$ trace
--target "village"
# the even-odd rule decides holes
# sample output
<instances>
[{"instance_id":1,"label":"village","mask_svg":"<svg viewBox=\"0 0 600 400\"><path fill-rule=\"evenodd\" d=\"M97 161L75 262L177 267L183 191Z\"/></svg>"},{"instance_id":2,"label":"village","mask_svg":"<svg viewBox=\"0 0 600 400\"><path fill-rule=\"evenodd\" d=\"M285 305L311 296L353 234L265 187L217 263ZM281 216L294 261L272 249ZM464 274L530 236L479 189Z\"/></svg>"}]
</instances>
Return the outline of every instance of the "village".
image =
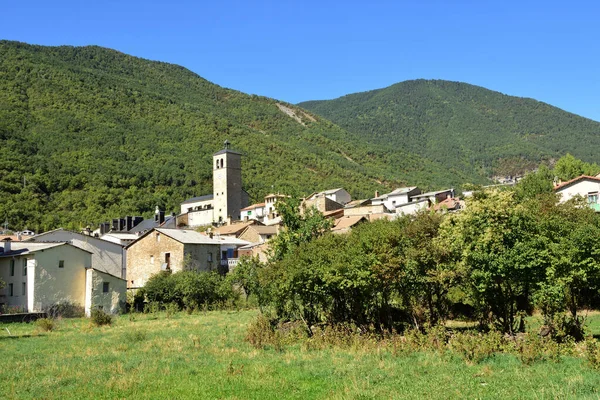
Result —
<instances>
[{"instance_id":1,"label":"village","mask_svg":"<svg viewBox=\"0 0 600 400\"><path fill-rule=\"evenodd\" d=\"M0 291L0 313L40 313L62 302L83 307L88 317L94 308L113 314L125 312L127 294L143 287L152 276L162 271L218 271L225 274L235 269L241 257L256 257L263 262L267 260L270 240L282 230L282 221L275 204L290 197L280 193L268 193L262 202L249 205L249 197L242 186L242 154L230 148L230 143L226 141L223 149L213 154L213 193L190 198L181 203L179 213L168 214L156 207L154 218L146 219L139 216L124 216L102 223L94 230L87 228L80 232L66 230L61 228L36 234L30 231L0 235L0 280L7 284ZM375 193L371 199L354 199L342 187L312 193L301 200L300 212L313 207L332 221L332 233L343 234L360 224L382 219L390 220L428 210L432 212L458 212L465 208L465 202L455 196L454 188L423 193L417 186L397 188L386 194ZM564 202L576 196L586 197L590 207L599 212L600 176L581 176L567 182L555 184L554 189Z\"/></svg>"}]
</instances>

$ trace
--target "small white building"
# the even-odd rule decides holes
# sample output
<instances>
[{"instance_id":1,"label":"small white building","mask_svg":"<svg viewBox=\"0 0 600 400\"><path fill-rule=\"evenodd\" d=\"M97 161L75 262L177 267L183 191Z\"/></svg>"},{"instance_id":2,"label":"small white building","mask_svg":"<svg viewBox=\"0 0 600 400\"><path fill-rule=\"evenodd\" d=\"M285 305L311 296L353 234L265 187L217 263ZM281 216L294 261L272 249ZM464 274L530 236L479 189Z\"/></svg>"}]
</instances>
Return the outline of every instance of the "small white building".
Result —
<instances>
[{"instance_id":1,"label":"small white building","mask_svg":"<svg viewBox=\"0 0 600 400\"><path fill-rule=\"evenodd\" d=\"M377 196L372 199L372 204L377 205L384 204L386 208L393 211L398 207L412 202L412 197L419 195L421 191L418 187L408 187L398 188L389 193L385 194L381 196Z\"/></svg>"},{"instance_id":2,"label":"small white building","mask_svg":"<svg viewBox=\"0 0 600 400\"><path fill-rule=\"evenodd\" d=\"M262 222L265 216L265 203L257 203L244 208L241 211L241 221L256 220Z\"/></svg>"},{"instance_id":3,"label":"small white building","mask_svg":"<svg viewBox=\"0 0 600 400\"><path fill-rule=\"evenodd\" d=\"M125 307L126 280L94 269L92 265L92 253L65 242L55 243L17 242L3 241L0 253L0 279L7 284L0 292L0 305L17 309L26 312L42 312L54 305L67 302L84 307L87 314L95 307L102 307L105 311L115 313Z\"/></svg>"},{"instance_id":4,"label":"small white building","mask_svg":"<svg viewBox=\"0 0 600 400\"><path fill-rule=\"evenodd\" d=\"M600 212L600 177L587 176L583 175L568 181L560 184L554 187L554 191L560 196L560 202L565 202L577 196L580 196L586 199L590 207L594 209L595 211Z\"/></svg>"}]
</instances>

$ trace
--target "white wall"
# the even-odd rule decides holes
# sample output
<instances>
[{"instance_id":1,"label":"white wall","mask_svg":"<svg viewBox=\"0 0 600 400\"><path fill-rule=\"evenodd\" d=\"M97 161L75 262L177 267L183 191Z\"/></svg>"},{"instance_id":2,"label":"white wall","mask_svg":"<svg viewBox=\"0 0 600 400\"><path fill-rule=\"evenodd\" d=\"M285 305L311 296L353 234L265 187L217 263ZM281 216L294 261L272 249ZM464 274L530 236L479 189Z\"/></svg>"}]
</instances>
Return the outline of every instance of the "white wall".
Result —
<instances>
[{"instance_id":1,"label":"white wall","mask_svg":"<svg viewBox=\"0 0 600 400\"><path fill-rule=\"evenodd\" d=\"M195 211L188 213L188 227L196 227L200 226L211 225L214 219L213 209L203 210Z\"/></svg>"},{"instance_id":2,"label":"white wall","mask_svg":"<svg viewBox=\"0 0 600 400\"><path fill-rule=\"evenodd\" d=\"M83 307L85 303L85 290L86 268L90 268L92 264L92 255L74 246L62 245L34 253L36 264L34 268L34 273L30 275L31 270L28 271L28 278L33 278L33 295L32 303L28 305L30 312L38 312L54 304L62 302L72 302ZM59 267L60 260L64 260L64 268Z\"/></svg>"},{"instance_id":3,"label":"white wall","mask_svg":"<svg viewBox=\"0 0 600 400\"><path fill-rule=\"evenodd\" d=\"M422 210L426 209L428 205L429 204L427 200L420 200L422 201L408 203L400 206L395 209L395 213L399 215L410 215L414 214L419 211Z\"/></svg>"},{"instance_id":4,"label":"white wall","mask_svg":"<svg viewBox=\"0 0 600 400\"><path fill-rule=\"evenodd\" d=\"M89 317L92 309L99 308L108 313L115 314L124 311L126 296L127 284L125 280L90 268L86 272L86 290L85 313ZM108 283L108 292L104 292L104 283Z\"/></svg>"},{"instance_id":5,"label":"white wall","mask_svg":"<svg viewBox=\"0 0 600 400\"><path fill-rule=\"evenodd\" d=\"M596 193L600 192L600 182L593 181L589 180L583 180L568 186L557 191L561 197L560 201L564 202L578 195L581 195L587 199L588 193Z\"/></svg>"},{"instance_id":6,"label":"white wall","mask_svg":"<svg viewBox=\"0 0 600 400\"><path fill-rule=\"evenodd\" d=\"M28 286L30 283L31 279L29 279L30 273L29 266L34 264L33 255L9 257L0 258L0 279L5 283L5 287L0 290L0 303L4 304L9 307L18 307L27 310L28 308ZM11 259L14 259L14 275L10 277L10 267ZM27 275L23 276L23 262L27 262ZM13 296L9 296L9 285L13 284ZM26 291L24 296L22 292L22 284L26 283Z\"/></svg>"}]
</instances>

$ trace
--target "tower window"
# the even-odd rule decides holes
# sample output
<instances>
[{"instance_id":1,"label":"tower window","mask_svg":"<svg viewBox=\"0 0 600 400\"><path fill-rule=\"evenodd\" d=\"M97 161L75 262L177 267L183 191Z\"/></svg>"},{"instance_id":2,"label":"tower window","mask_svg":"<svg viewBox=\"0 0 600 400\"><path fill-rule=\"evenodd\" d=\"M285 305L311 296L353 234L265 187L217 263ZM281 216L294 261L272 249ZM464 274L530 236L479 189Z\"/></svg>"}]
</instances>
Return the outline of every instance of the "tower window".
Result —
<instances>
[{"instance_id":1,"label":"tower window","mask_svg":"<svg viewBox=\"0 0 600 400\"><path fill-rule=\"evenodd\" d=\"M221 166L222 169L224 166L224 159L222 159L220 160Z\"/></svg>"},{"instance_id":2,"label":"tower window","mask_svg":"<svg viewBox=\"0 0 600 400\"><path fill-rule=\"evenodd\" d=\"M218 158L215 162L215 168L218 169L219 167L219 162Z\"/></svg>"}]
</instances>

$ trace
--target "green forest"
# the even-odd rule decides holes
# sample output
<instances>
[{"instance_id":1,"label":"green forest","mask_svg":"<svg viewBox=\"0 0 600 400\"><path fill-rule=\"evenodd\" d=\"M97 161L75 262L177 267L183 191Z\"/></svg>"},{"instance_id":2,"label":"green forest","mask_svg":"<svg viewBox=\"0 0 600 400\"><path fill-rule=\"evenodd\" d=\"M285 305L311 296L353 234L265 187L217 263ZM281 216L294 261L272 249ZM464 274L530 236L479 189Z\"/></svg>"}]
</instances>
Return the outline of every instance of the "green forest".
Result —
<instances>
[{"instance_id":1,"label":"green forest","mask_svg":"<svg viewBox=\"0 0 600 400\"><path fill-rule=\"evenodd\" d=\"M232 148L243 153L243 182L253 201L260 201L268 192L277 191L299 197L332 187L344 187L355 198L369 198L375 190L383 191L405 185L417 185L425 190L458 187L464 183L485 184L494 173L511 173L534 168L540 160L550 163L567 152L590 163L598 146L599 124L534 101L506 96L469 85L439 81L406 82L387 89L348 96L333 102L303 103L304 107L324 116L320 117L288 103L223 88L180 66L138 58L98 46L74 47L70 46L48 47L0 40L0 224L7 220L11 229L47 230L59 227L77 229L129 214L149 216L157 205L168 212L177 211L181 200L212 192L211 154L221 149L225 140L232 142Z\"/></svg>"},{"instance_id":2,"label":"green forest","mask_svg":"<svg viewBox=\"0 0 600 400\"><path fill-rule=\"evenodd\" d=\"M0 41L0 217L13 229L49 230L60 226L75 229L120 216L135 214L150 215L157 205L168 212L177 210L180 202L187 198L212 192L211 156L229 139L233 148L243 153L243 182L252 199L257 201L273 190L300 196L319 190L343 186L356 198L369 198L374 191L409 183L428 188L456 185L464 181L483 182L481 177L378 144L366 146L333 123L313 116L292 105L219 87L180 66L136 58L113 50L97 47L44 47L9 41ZM295 119L279 109L282 103L296 115Z\"/></svg>"},{"instance_id":3,"label":"green forest","mask_svg":"<svg viewBox=\"0 0 600 400\"><path fill-rule=\"evenodd\" d=\"M572 114L533 99L514 97L469 84L439 80L414 80L399 83L386 88L360 93L350 94L333 100L304 102L297 105L332 121L352 133L355 138L370 144L381 144L421 156L426 159L470 173L477 173L489 177L496 175L518 175L533 168L542 161L551 163L568 152L587 162L595 162L600 144L600 123Z\"/></svg>"}]
</instances>

